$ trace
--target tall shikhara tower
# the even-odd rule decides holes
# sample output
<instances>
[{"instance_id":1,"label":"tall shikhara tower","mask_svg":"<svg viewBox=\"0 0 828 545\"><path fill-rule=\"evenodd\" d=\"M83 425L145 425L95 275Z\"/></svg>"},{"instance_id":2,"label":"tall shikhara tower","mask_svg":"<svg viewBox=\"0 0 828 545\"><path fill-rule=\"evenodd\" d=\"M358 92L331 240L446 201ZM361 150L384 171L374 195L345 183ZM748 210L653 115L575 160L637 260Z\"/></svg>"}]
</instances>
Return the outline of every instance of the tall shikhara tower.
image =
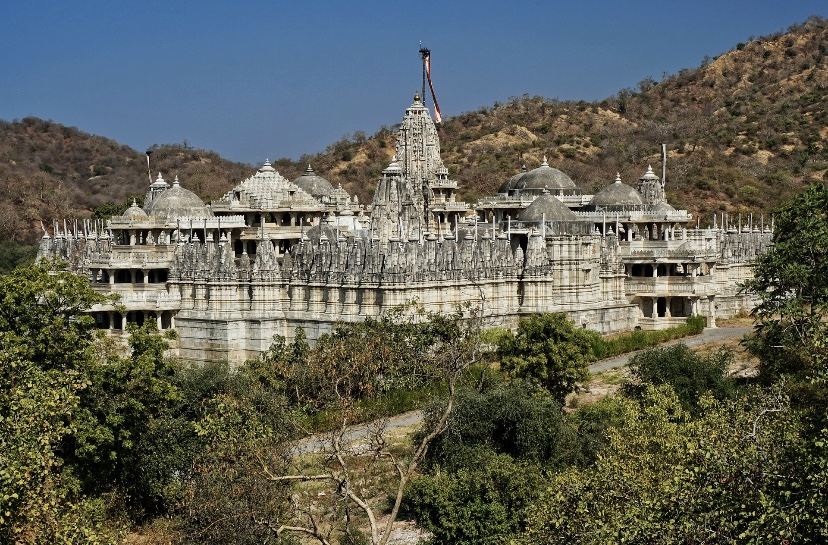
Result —
<instances>
[{"instance_id":1,"label":"tall shikhara tower","mask_svg":"<svg viewBox=\"0 0 828 545\"><path fill-rule=\"evenodd\" d=\"M441 160L439 138L436 127L418 92L412 105L406 109L398 134L394 159L378 182L373 201L372 219L377 235L381 238L397 236L403 239L419 239L423 232L432 229L431 208L434 203L436 190L441 200L445 200L441 193L449 186L456 189L456 183L448 182L448 171Z\"/></svg>"}]
</instances>

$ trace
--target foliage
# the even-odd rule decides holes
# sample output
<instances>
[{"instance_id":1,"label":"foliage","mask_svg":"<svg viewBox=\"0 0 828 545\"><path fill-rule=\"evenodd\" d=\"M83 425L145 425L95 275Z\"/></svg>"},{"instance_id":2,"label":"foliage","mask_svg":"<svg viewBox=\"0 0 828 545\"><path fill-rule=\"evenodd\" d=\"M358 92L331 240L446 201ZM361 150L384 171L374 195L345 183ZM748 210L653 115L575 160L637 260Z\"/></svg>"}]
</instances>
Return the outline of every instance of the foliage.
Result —
<instances>
[{"instance_id":1,"label":"foliage","mask_svg":"<svg viewBox=\"0 0 828 545\"><path fill-rule=\"evenodd\" d=\"M83 313L94 304L102 302L106 299L91 289L86 278L67 272L64 266L57 264L55 270L51 270L48 264L16 269L0 277L0 332L6 335L8 344L19 347L21 356L46 369L72 370L81 367L92 357L94 319Z\"/></svg>"},{"instance_id":2,"label":"foliage","mask_svg":"<svg viewBox=\"0 0 828 545\"><path fill-rule=\"evenodd\" d=\"M60 453L61 444L76 431L74 418L80 410L80 397L90 384L85 369L92 357L93 339L90 322L81 313L100 299L88 286L85 280L59 269L52 275L45 266L33 266L0 276L3 302L0 312L0 538L8 543L77 542L101 543L114 541L116 536L102 524L100 502L72 492Z\"/></svg>"},{"instance_id":3,"label":"foliage","mask_svg":"<svg viewBox=\"0 0 828 545\"><path fill-rule=\"evenodd\" d=\"M820 543L827 539L824 506L826 490L824 430L817 441L806 440L801 420L778 390L755 390L740 399L717 401L708 395L702 399L699 419L690 419L669 386L647 387L640 402L621 399L624 409L623 425L609 430L609 444L592 468L572 468L553 478L547 491L532 511L525 543L602 543L613 542L688 543L693 542L716 543L783 541Z\"/></svg>"},{"instance_id":4,"label":"foliage","mask_svg":"<svg viewBox=\"0 0 828 545\"><path fill-rule=\"evenodd\" d=\"M601 359L654 347L665 342L687 336L696 335L703 331L707 320L702 316L690 316L683 325L660 330L653 330L649 331L639 330L620 334L610 339L601 339L595 346L596 358Z\"/></svg>"},{"instance_id":5,"label":"foliage","mask_svg":"<svg viewBox=\"0 0 828 545\"><path fill-rule=\"evenodd\" d=\"M206 544L233 544L269 542L286 543L276 522L290 513L291 483L271 481L267 474L283 474L287 469L288 458L287 443L294 435L283 399L264 386L255 382L247 382L244 388L235 388L216 395L206 402L203 414L194 427L205 446L194 459L192 472L185 481L178 510L183 524L180 534L183 543Z\"/></svg>"},{"instance_id":6,"label":"foliage","mask_svg":"<svg viewBox=\"0 0 828 545\"><path fill-rule=\"evenodd\" d=\"M562 313L536 315L521 320L518 326L517 334L509 334L501 338L498 348L503 368L516 377L523 378L541 385L549 391L555 400L562 404L567 394L578 390L578 385L589 378L588 365L596 359L593 348L600 338L596 332L586 330L576 329L571 321Z\"/></svg>"},{"instance_id":7,"label":"foliage","mask_svg":"<svg viewBox=\"0 0 828 545\"><path fill-rule=\"evenodd\" d=\"M393 391L409 391L429 383L439 374L435 359L437 347L460 334L459 313L448 316L436 314L424 314L411 307L399 307L375 319L370 317L361 322L337 324L332 333L322 335L312 350L305 341L303 331L299 329L293 342L288 344L284 338L278 336L265 356L249 363L250 372L259 380L283 390L293 404L314 409L353 407L354 403L361 400L374 399Z\"/></svg>"},{"instance_id":8,"label":"foliage","mask_svg":"<svg viewBox=\"0 0 828 545\"><path fill-rule=\"evenodd\" d=\"M567 423L560 404L546 391L523 381L512 381L481 392L471 389L465 389L458 394L454 409L448 421L445 432L436 439L429 451L425 466L433 470L454 472L464 468L474 468L491 452L508 455L515 459L529 461L551 468L570 464L580 459L578 440L573 429ZM427 422L442 412L442 405L438 404L427 413Z\"/></svg>"},{"instance_id":9,"label":"foliage","mask_svg":"<svg viewBox=\"0 0 828 545\"><path fill-rule=\"evenodd\" d=\"M175 422L171 412L182 397L174 383L175 364L164 356L174 332L159 335L154 321L149 320L141 328L130 324L129 357L121 357L113 353L103 362L88 366L86 370L90 385L81 395L81 405L76 418L76 431L71 442L65 444L67 460L88 491L99 493L117 488L126 494L129 506L155 512L161 499L164 486L174 472L183 469L172 463L175 450L182 447L188 433L187 423ZM174 442L165 441L156 447L156 442L163 437Z\"/></svg>"},{"instance_id":10,"label":"foliage","mask_svg":"<svg viewBox=\"0 0 828 545\"><path fill-rule=\"evenodd\" d=\"M516 460L506 454L495 454L490 452L475 465L461 468L455 472L440 473L435 476L421 476L412 480L406 491L405 507L416 519L420 527L432 534L431 544L451 544L506 543L524 528L527 509L539 494L545 480L538 466L530 462Z\"/></svg>"},{"instance_id":11,"label":"foliage","mask_svg":"<svg viewBox=\"0 0 828 545\"><path fill-rule=\"evenodd\" d=\"M746 345L760 359L762 375L769 381L784 373L806 375L826 363L826 328L825 317L828 310L828 215L828 187L817 183L776 210L773 248L757 258L754 268L754 278L744 283L744 290L758 297L760 301L753 311L757 324L754 338Z\"/></svg>"},{"instance_id":12,"label":"foliage","mask_svg":"<svg viewBox=\"0 0 828 545\"><path fill-rule=\"evenodd\" d=\"M9 240L0 240L0 273L6 273L18 267L25 266L29 266L33 264L37 253L37 247L30 244L26 244Z\"/></svg>"},{"instance_id":13,"label":"foliage","mask_svg":"<svg viewBox=\"0 0 828 545\"><path fill-rule=\"evenodd\" d=\"M634 355L629 362L630 373L635 382L626 382L621 389L628 396L636 397L640 395L647 384L658 386L664 384L670 385L685 410L695 413L699 410L700 400L703 394L709 393L717 399L731 398L735 391L734 380L728 375L728 370L733 361L733 351L725 348L703 356L691 350L683 342L671 346L653 349Z\"/></svg>"}]
</instances>

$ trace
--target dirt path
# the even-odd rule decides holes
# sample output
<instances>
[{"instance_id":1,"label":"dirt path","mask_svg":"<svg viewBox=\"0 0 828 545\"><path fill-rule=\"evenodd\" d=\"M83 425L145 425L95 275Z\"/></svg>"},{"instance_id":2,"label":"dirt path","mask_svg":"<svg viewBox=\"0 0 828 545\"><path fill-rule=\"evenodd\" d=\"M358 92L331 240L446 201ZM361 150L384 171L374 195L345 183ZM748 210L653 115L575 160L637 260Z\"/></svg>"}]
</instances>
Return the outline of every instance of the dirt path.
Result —
<instances>
[{"instance_id":1,"label":"dirt path","mask_svg":"<svg viewBox=\"0 0 828 545\"><path fill-rule=\"evenodd\" d=\"M691 347L695 347L730 339L740 338L752 331L753 327L736 326L738 327L729 327L706 328L701 334L674 340L659 346L666 346L678 343L684 343ZM318 434L299 441L292 450L294 454L304 454L322 451L331 445L330 434ZM412 427L421 422L423 415L422 411L417 410L390 417L385 426L385 431L392 431ZM634 352L598 361L589 367L590 373L594 374L627 365L631 357L639 352ZM350 427L343 438L346 443L363 439L371 433L371 427L365 424L359 424Z\"/></svg>"},{"instance_id":2,"label":"dirt path","mask_svg":"<svg viewBox=\"0 0 828 545\"><path fill-rule=\"evenodd\" d=\"M670 341L658 346L667 346L679 343L683 343L690 347L695 347L723 340L740 338L753 331L753 327L736 326L738 327L731 327L706 328L701 334ZM641 351L624 354L599 361L591 365L589 368L590 373L598 373L627 365L631 357Z\"/></svg>"}]
</instances>

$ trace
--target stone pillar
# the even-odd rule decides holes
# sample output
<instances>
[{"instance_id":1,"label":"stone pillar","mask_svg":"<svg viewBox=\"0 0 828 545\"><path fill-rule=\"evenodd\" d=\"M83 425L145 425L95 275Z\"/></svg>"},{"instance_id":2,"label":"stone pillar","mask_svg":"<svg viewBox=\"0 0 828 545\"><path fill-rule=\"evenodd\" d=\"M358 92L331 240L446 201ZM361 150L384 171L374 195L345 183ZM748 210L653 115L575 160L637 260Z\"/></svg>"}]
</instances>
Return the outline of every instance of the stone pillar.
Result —
<instances>
[{"instance_id":1,"label":"stone pillar","mask_svg":"<svg viewBox=\"0 0 828 545\"><path fill-rule=\"evenodd\" d=\"M709 303L708 322L707 327L712 328L716 328L716 317L715 296L713 295L708 296Z\"/></svg>"},{"instance_id":2,"label":"stone pillar","mask_svg":"<svg viewBox=\"0 0 828 545\"><path fill-rule=\"evenodd\" d=\"M114 311L108 311L108 329L113 331L114 327L114 315L115 315Z\"/></svg>"},{"instance_id":3,"label":"stone pillar","mask_svg":"<svg viewBox=\"0 0 828 545\"><path fill-rule=\"evenodd\" d=\"M136 282L136 271L133 269L129 269L130 276L130 280L132 284L135 284Z\"/></svg>"},{"instance_id":4,"label":"stone pillar","mask_svg":"<svg viewBox=\"0 0 828 545\"><path fill-rule=\"evenodd\" d=\"M156 323L158 331L162 331L162 312L156 312Z\"/></svg>"},{"instance_id":5,"label":"stone pillar","mask_svg":"<svg viewBox=\"0 0 828 545\"><path fill-rule=\"evenodd\" d=\"M142 269L143 277L143 282L144 284L148 284L149 282L149 270L147 269Z\"/></svg>"},{"instance_id":6,"label":"stone pillar","mask_svg":"<svg viewBox=\"0 0 828 545\"><path fill-rule=\"evenodd\" d=\"M670 318L672 317L671 310L671 303L672 297L666 297L665 300L665 316L666 318Z\"/></svg>"},{"instance_id":7,"label":"stone pillar","mask_svg":"<svg viewBox=\"0 0 828 545\"><path fill-rule=\"evenodd\" d=\"M658 318L658 298L653 296L652 301L652 307L651 318L656 319Z\"/></svg>"},{"instance_id":8,"label":"stone pillar","mask_svg":"<svg viewBox=\"0 0 828 545\"><path fill-rule=\"evenodd\" d=\"M121 315L121 329L122 331L126 330L127 326L127 314L129 313L125 313Z\"/></svg>"},{"instance_id":9,"label":"stone pillar","mask_svg":"<svg viewBox=\"0 0 828 545\"><path fill-rule=\"evenodd\" d=\"M107 269L108 278L108 282L110 286L113 286L115 282L115 277L114 270L112 269Z\"/></svg>"}]
</instances>

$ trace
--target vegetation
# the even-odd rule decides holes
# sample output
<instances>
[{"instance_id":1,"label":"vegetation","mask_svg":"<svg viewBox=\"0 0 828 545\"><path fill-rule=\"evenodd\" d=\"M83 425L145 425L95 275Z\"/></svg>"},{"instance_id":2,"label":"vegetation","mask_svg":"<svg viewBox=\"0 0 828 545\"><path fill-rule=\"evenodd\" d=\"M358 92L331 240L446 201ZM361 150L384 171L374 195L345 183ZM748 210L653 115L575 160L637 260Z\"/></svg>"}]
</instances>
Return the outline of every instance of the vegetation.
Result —
<instances>
[{"instance_id":1,"label":"vegetation","mask_svg":"<svg viewBox=\"0 0 828 545\"><path fill-rule=\"evenodd\" d=\"M499 341L498 350L504 369L517 377L537 383L547 389L555 400L562 404L565 398L570 392L578 390L580 384L587 380L589 375L588 365L597 359L592 348L600 339L597 333L589 330L576 329L571 321L562 313L551 314L536 315L520 321L515 335L508 331Z\"/></svg>"},{"instance_id":2,"label":"vegetation","mask_svg":"<svg viewBox=\"0 0 828 545\"><path fill-rule=\"evenodd\" d=\"M699 404L703 394L710 394L716 399L727 399L732 397L735 391L735 382L728 374L733 358L733 352L725 348L704 356L692 351L685 344L677 344L669 347L653 349L633 356L629 364L631 374L635 381L624 384L625 395L632 398L640 398L647 385L670 385L684 410L696 414L700 409Z\"/></svg>"},{"instance_id":3,"label":"vegetation","mask_svg":"<svg viewBox=\"0 0 828 545\"><path fill-rule=\"evenodd\" d=\"M630 380L618 394L572 412L562 408L563 399L586 379L590 361L647 340L642 332L612 342L575 327L560 314L524 319L516 332L485 337L497 351L483 354L478 317L466 307L450 315L431 315L411 306L360 324L342 324L311 347L300 332L292 340L277 338L269 352L231 372L227 365L185 366L167 357L168 338L148 324L131 330L127 351L95 332L87 310L105 299L58 264L30 265L0 273L0 540L4 543L117 543L135 528L150 528L151 543L388 543L396 519L409 515L439 543L775 542L822 543L828 539L828 372L826 365L828 190L820 181L776 210L773 250L762 256L744 290L758 297L755 334L745 343L761 361L758 378L735 381L728 375L731 353L696 354L683 345L645 351L632 359ZM687 195L733 196L733 210L766 194L772 201L828 168L818 124L825 121L824 103L812 94L824 83L825 21L815 17L787 34L748 40L735 51L659 82L651 79L600 104L568 103L526 98L450 120L443 125L444 146L469 158L462 168L484 187L518 158L553 151L577 178L617 160L632 165L650 156L653 137L686 135L672 167L685 176ZM3 240L19 241L30 222L58 212L75 172L46 156L86 137L51 123L30 119L9 125L29 136L0 148L2 158L38 167L28 178L43 194L23 184L13 208L24 210L23 219L3 213ZM385 130L375 138L351 137L327 150L356 169L385 157L392 134ZM409 440L391 442L386 418L425 392L440 394L426 409L423 427ZM159 147L153 160L189 163L199 152L183 147ZM481 128L514 138L514 148L487 148L475 134ZM10 183L10 161L0 164L0 179ZM96 180L108 177L96 162L90 172ZM45 133L55 146L41 149L36 142ZM355 437L349 423L369 421ZM131 191L98 202L123 201ZM695 320L684 331L695 331L704 325ZM66 182L55 194L52 179ZM704 128L709 117L718 129Z\"/></svg>"}]
</instances>

